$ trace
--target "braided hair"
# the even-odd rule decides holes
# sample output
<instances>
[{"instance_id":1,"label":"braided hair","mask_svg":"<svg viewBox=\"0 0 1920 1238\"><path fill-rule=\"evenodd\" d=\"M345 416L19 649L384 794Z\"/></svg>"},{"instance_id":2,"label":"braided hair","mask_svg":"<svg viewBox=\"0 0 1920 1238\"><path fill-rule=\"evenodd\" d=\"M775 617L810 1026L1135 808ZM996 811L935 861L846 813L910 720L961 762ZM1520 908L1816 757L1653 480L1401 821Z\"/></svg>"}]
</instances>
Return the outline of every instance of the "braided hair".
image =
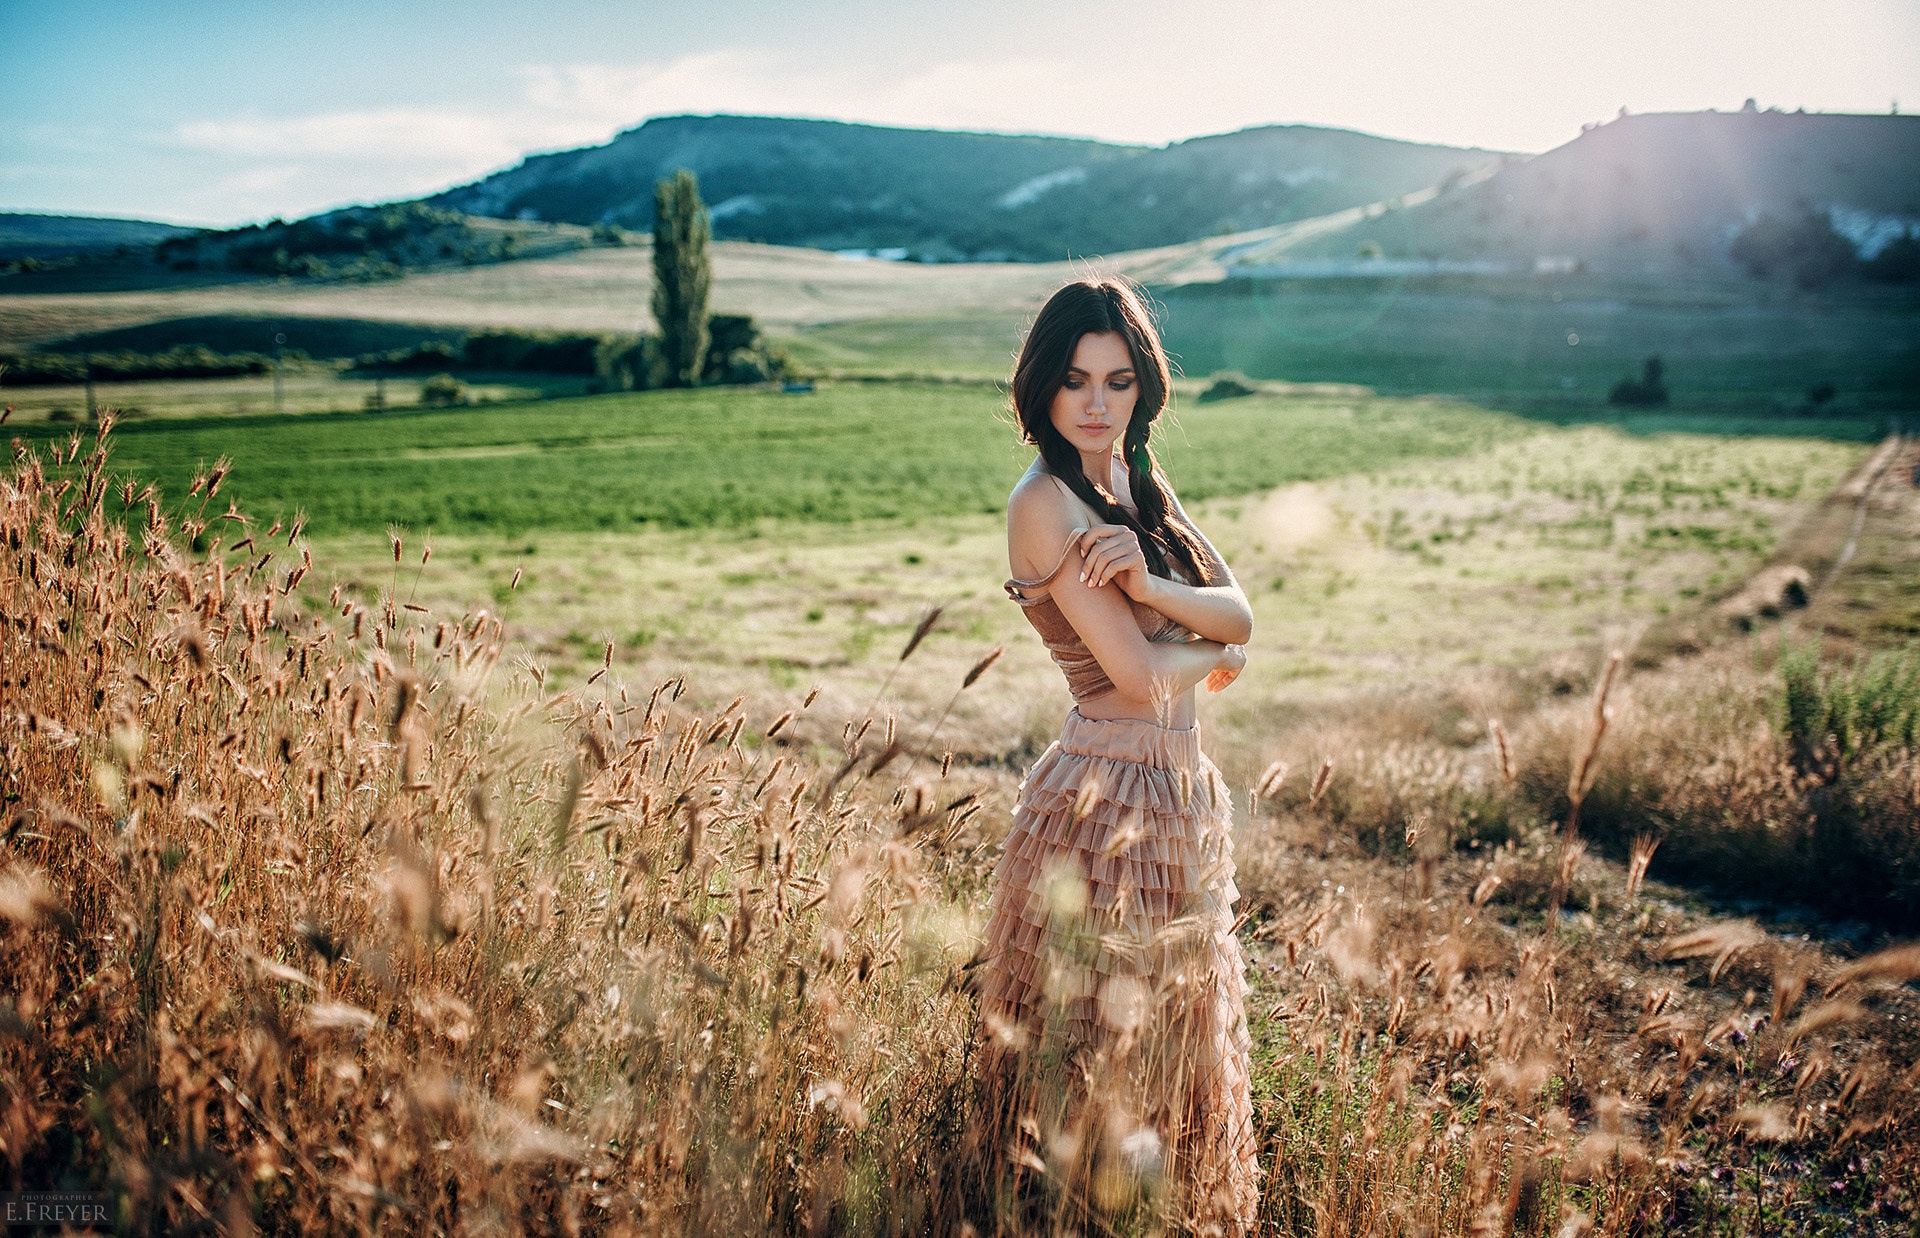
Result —
<instances>
[{"instance_id":1,"label":"braided hair","mask_svg":"<svg viewBox=\"0 0 1920 1238\"><path fill-rule=\"evenodd\" d=\"M1035 319L1022 348L1012 381L1012 404L1026 442L1036 446L1047 468L1105 522L1130 527L1136 534L1150 573L1168 579L1176 565L1189 580L1208 585L1207 556L1192 529L1169 516L1175 506L1170 487L1158 468L1150 446L1152 425L1166 406L1171 376L1166 356L1137 287L1121 277L1071 281L1052 295ZM1065 380L1076 347L1083 334L1117 334L1128 344L1139 390L1121 445L1135 511L1129 511L1110 493L1105 480L1086 477L1079 451L1052 426L1052 405Z\"/></svg>"}]
</instances>

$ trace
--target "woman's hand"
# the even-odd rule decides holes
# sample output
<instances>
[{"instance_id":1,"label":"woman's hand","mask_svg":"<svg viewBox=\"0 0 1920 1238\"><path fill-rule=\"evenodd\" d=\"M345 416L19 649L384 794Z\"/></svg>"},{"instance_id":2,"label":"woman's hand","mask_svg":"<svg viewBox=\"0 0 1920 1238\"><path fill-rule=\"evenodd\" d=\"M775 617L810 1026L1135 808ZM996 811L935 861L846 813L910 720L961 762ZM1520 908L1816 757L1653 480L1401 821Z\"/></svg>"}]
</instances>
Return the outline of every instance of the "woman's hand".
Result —
<instances>
[{"instance_id":1,"label":"woman's hand","mask_svg":"<svg viewBox=\"0 0 1920 1238\"><path fill-rule=\"evenodd\" d=\"M1109 582L1115 583L1133 601L1150 605L1154 585L1135 531L1123 525L1111 524L1096 524L1079 535L1078 546L1084 560L1081 580L1091 588L1097 588Z\"/></svg>"},{"instance_id":2,"label":"woman's hand","mask_svg":"<svg viewBox=\"0 0 1920 1238\"><path fill-rule=\"evenodd\" d=\"M1223 648L1219 664L1206 678L1205 684L1209 693L1219 693L1235 681L1245 665L1246 657L1244 646L1239 644L1227 644Z\"/></svg>"}]
</instances>

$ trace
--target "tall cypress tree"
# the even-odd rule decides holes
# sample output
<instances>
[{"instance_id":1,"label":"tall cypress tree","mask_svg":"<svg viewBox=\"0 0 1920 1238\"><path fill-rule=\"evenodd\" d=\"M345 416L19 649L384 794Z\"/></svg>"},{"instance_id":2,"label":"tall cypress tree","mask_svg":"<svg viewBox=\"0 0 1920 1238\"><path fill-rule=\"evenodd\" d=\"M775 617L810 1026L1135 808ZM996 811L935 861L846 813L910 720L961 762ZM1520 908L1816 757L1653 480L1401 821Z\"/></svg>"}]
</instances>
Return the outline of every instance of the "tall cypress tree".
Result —
<instances>
[{"instance_id":1,"label":"tall cypress tree","mask_svg":"<svg viewBox=\"0 0 1920 1238\"><path fill-rule=\"evenodd\" d=\"M700 198L695 174L684 168L655 184L652 312L660 332L665 385L677 387L693 386L699 380L708 346L708 306L711 283L709 216Z\"/></svg>"}]
</instances>

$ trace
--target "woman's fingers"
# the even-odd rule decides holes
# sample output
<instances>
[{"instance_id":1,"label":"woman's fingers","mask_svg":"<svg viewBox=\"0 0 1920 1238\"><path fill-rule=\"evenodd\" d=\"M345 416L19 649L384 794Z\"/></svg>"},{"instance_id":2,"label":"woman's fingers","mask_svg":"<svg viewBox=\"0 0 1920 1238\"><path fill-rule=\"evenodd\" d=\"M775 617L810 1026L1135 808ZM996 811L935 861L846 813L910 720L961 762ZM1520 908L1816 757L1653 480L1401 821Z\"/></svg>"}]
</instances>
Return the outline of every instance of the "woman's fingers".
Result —
<instances>
[{"instance_id":1,"label":"woman's fingers","mask_svg":"<svg viewBox=\"0 0 1920 1238\"><path fill-rule=\"evenodd\" d=\"M1080 535L1083 560L1081 579L1092 587L1099 587L1124 571L1145 570L1145 561L1134 532L1122 526L1100 524Z\"/></svg>"},{"instance_id":2,"label":"woman's fingers","mask_svg":"<svg viewBox=\"0 0 1920 1238\"><path fill-rule=\"evenodd\" d=\"M1136 549L1111 548L1102 551L1095 562L1089 565L1086 578L1088 583L1094 587L1102 586L1123 573L1144 568L1144 559Z\"/></svg>"},{"instance_id":3,"label":"woman's fingers","mask_svg":"<svg viewBox=\"0 0 1920 1238\"><path fill-rule=\"evenodd\" d=\"M1124 569L1130 556L1138 556L1137 548L1130 547L1117 538L1101 540L1086 564L1086 578L1088 583L1097 587L1103 584L1119 571Z\"/></svg>"},{"instance_id":4,"label":"woman's fingers","mask_svg":"<svg viewBox=\"0 0 1920 1238\"><path fill-rule=\"evenodd\" d=\"M1244 668L1246 661L1244 645L1229 644L1223 647L1220 664L1208 675L1206 682L1209 692L1216 693L1222 691L1233 682Z\"/></svg>"}]
</instances>

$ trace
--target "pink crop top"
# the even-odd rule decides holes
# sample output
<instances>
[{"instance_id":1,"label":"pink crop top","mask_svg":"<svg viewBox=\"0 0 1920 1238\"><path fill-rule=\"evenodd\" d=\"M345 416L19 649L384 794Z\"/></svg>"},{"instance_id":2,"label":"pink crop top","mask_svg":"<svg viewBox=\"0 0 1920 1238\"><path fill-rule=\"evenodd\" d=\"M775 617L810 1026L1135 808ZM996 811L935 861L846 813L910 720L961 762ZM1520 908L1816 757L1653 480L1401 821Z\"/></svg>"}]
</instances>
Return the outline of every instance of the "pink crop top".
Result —
<instances>
[{"instance_id":1,"label":"pink crop top","mask_svg":"<svg viewBox=\"0 0 1920 1238\"><path fill-rule=\"evenodd\" d=\"M1010 579L1003 585L1009 597L1018 603L1064 675L1070 692L1076 704L1099 698L1114 690L1113 682L1046 589L1065 565L1073 547L1071 537L1054 568L1042 577L1028 580ZM1188 641L1194 635L1183 626L1150 607L1129 599L1136 620L1148 642ZM1196 537L1205 552L1202 565L1210 583L1231 578L1226 564L1215 548L1181 512L1171 518L1180 519Z\"/></svg>"}]
</instances>

